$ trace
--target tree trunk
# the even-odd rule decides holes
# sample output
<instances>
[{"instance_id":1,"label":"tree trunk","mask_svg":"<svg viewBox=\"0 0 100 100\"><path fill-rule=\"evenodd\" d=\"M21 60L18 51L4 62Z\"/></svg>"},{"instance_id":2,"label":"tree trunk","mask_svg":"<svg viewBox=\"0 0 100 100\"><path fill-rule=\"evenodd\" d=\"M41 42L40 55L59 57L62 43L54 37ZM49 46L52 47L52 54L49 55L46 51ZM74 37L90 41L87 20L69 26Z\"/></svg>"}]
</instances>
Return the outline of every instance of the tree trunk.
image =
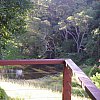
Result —
<instances>
[{"instance_id":1,"label":"tree trunk","mask_svg":"<svg viewBox=\"0 0 100 100\"><path fill-rule=\"evenodd\" d=\"M0 38L0 61L2 58L2 53L1 48L2 50L1 43L1 36Z\"/></svg>"},{"instance_id":2,"label":"tree trunk","mask_svg":"<svg viewBox=\"0 0 100 100\"><path fill-rule=\"evenodd\" d=\"M81 52L80 51L80 48L79 43L76 43L77 47L77 53Z\"/></svg>"},{"instance_id":3,"label":"tree trunk","mask_svg":"<svg viewBox=\"0 0 100 100\"><path fill-rule=\"evenodd\" d=\"M2 58L1 46L0 47L0 61Z\"/></svg>"}]
</instances>

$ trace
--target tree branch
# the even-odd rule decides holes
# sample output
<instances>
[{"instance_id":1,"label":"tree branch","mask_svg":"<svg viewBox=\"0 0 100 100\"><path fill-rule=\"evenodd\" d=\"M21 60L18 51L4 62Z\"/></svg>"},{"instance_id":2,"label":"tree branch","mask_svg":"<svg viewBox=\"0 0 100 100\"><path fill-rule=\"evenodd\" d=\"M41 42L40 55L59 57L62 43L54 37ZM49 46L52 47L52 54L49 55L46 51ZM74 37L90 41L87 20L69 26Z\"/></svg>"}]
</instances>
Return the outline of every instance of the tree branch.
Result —
<instances>
[{"instance_id":1,"label":"tree branch","mask_svg":"<svg viewBox=\"0 0 100 100\"><path fill-rule=\"evenodd\" d=\"M70 34L73 38L75 42L76 44L77 42L77 40L73 34L66 29L66 33Z\"/></svg>"}]
</instances>

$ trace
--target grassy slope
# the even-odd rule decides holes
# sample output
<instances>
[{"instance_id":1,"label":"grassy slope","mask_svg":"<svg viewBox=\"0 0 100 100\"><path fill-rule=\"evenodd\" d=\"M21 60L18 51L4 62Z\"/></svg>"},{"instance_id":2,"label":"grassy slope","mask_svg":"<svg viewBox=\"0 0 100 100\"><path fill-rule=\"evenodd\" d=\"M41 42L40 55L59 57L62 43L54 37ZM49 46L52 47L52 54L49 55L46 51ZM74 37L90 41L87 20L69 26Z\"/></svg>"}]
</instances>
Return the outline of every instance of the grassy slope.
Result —
<instances>
[{"instance_id":1,"label":"grassy slope","mask_svg":"<svg viewBox=\"0 0 100 100\"><path fill-rule=\"evenodd\" d=\"M62 76L63 78L62 74L57 74L59 75L46 76L42 78L31 80L10 80L7 82L8 81L4 82L0 82L0 86L6 91L7 95L11 97L12 98L18 98L16 99L9 99L12 100L43 100L41 99L46 100L61 100L62 96L61 91L62 93ZM87 97L86 93L81 88L79 84L77 84L75 78L73 78L72 87L73 85L72 90L72 100L90 100ZM21 98L23 99L18 99Z\"/></svg>"}]
</instances>

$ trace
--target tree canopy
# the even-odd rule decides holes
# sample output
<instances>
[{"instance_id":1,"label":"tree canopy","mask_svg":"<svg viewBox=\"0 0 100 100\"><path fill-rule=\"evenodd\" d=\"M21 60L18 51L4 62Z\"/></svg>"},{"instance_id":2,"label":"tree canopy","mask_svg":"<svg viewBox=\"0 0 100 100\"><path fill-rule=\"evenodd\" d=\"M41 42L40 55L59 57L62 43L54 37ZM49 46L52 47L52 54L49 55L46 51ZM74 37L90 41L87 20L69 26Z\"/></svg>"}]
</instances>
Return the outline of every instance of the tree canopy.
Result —
<instances>
[{"instance_id":1,"label":"tree canopy","mask_svg":"<svg viewBox=\"0 0 100 100\"><path fill-rule=\"evenodd\" d=\"M29 0L31 1L25 0L1 0L0 3L0 58L5 59L16 59L37 58L65 58L69 57L73 59L73 60L77 59L78 62L83 61L85 61L89 59L96 60L99 58L100 50L99 51L100 22L100 3L99 1L91 0Z\"/></svg>"},{"instance_id":2,"label":"tree canopy","mask_svg":"<svg viewBox=\"0 0 100 100\"><path fill-rule=\"evenodd\" d=\"M6 45L9 41L9 39L11 43L14 39L15 38L17 37L17 34L23 34L26 30L27 24L26 22L29 10L31 8L30 4L31 3L26 0L22 1L24 0L0 0L0 58L3 58L1 57L2 55L2 49L6 49Z\"/></svg>"}]
</instances>

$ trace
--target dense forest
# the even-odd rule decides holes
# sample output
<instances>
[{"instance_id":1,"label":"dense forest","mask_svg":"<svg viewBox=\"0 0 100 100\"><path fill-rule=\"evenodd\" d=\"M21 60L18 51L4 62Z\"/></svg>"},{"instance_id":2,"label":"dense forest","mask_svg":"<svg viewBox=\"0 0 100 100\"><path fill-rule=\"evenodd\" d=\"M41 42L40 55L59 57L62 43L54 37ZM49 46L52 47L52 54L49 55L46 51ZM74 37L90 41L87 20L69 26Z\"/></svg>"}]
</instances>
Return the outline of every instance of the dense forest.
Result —
<instances>
[{"instance_id":1,"label":"dense forest","mask_svg":"<svg viewBox=\"0 0 100 100\"><path fill-rule=\"evenodd\" d=\"M48 58L46 59L53 58L51 59L58 58L69 58L73 59L76 63L80 63L93 64L97 62L98 62L99 58L100 50L99 51L100 41L99 39L100 35L100 1L98 0L29 0L0 0L0 59L35 59Z\"/></svg>"}]
</instances>

